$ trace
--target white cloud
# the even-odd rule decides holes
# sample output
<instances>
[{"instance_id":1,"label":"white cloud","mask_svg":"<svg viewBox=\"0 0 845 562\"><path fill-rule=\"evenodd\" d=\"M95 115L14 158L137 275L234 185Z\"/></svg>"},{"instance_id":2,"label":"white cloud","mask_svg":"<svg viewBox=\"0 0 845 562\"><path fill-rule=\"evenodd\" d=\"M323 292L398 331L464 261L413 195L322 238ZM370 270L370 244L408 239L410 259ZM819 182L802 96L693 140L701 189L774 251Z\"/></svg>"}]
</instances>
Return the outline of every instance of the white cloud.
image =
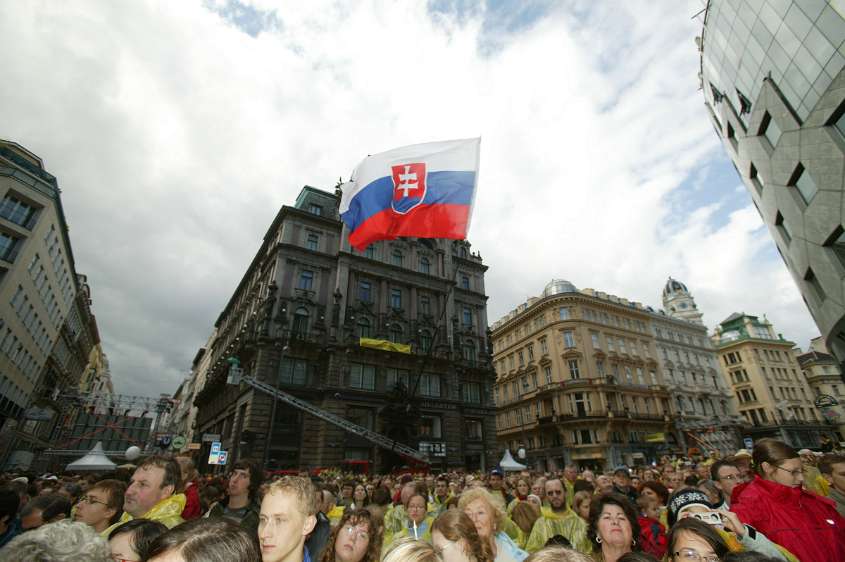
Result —
<instances>
[{"instance_id":1,"label":"white cloud","mask_svg":"<svg viewBox=\"0 0 845 562\"><path fill-rule=\"evenodd\" d=\"M734 212L716 228L712 218L726 212L716 204L680 218L671 214L679 184L715 159L725 158L705 114L697 83L698 61L693 40L701 24L689 17L700 9L699 2L573 2L558 6L528 27L484 26L485 9L431 17L424 2L262 2L253 4L279 24L253 38L199 2L21 2L0 4L0 43L4 52L4 87L0 92L1 133L40 154L61 184L79 271L89 274L96 312L119 391L150 394L173 390L242 275L279 205L291 203L303 183L330 188L367 154L421 141L483 135L481 182L470 239L488 263L489 318L493 321L557 276L654 305L669 273L688 282L711 325L736 310L769 315L778 329L802 344L816 332L783 265L772 257L770 241L751 205ZM736 183L704 186L729 199Z\"/></svg>"}]
</instances>

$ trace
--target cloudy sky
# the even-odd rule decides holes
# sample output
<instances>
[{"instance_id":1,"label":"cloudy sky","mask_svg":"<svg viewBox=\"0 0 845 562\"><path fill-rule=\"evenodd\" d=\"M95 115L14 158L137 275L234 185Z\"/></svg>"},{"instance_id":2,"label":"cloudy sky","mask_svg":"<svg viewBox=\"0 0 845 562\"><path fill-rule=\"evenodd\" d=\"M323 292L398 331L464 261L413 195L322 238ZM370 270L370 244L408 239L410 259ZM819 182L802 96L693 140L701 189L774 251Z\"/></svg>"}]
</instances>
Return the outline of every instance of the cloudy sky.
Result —
<instances>
[{"instance_id":1,"label":"cloudy sky","mask_svg":"<svg viewBox=\"0 0 845 562\"><path fill-rule=\"evenodd\" d=\"M481 176L470 240L490 267L487 277L490 322L541 290L550 278L560 278L656 306L669 274L689 284L710 328L735 310L767 316L784 335L804 347L817 332L797 290L707 119L697 77L699 66L694 40L700 29L701 0L618 0L473 2L468 0L329 1L235 0L133 2L26 0L0 3L0 44L3 54L3 86L0 90L0 137L17 141L42 157L60 183L78 270L90 277L95 312L118 393L145 394L174 391L242 275L280 205L291 203L303 184L331 188L367 154L424 141L482 136Z\"/></svg>"}]
</instances>

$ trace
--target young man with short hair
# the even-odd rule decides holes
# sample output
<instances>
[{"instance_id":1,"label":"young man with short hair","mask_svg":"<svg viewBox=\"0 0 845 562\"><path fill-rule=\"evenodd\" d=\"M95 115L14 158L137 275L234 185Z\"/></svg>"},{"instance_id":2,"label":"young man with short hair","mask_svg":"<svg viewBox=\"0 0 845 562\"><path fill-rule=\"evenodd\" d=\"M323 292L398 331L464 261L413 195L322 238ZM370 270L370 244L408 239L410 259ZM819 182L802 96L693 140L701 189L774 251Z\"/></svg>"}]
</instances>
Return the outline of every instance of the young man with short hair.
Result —
<instances>
[{"instance_id":1,"label":"young man with short hair","mask_svg":"<svg viewBox=\"0 0 845 562\"><path fill-rule=\"evenodd\" d=\"M837 454L826 454L821 459L818 466L820 472L830 485L827 497L835 502L837 511L845 518L845 455Z\"/></svg>"},{"instance_id":2,"label":"young man with short hair","mask_svg":"<svg viewBox=\"0 0 845 562\"><path fill-rule=\"evenodd\" d=\"M258 501L258 492L264 480L263 472L255 462L247 460L240 460L233 465L229 476L228 489L228 497L223 500L212 505L208 513L208 517L224 517L240 525L252 533L257 532L259 519L260 505Z\"/></svg>"},{"instance_id":3,"label":"young man with short hair","mask_svg":"<svg viewBox=\"0 0 845 562\"><path fill-rule=\"evenodd\" d=\"M710 466L710 475L716 486L722 492L723 500L722 505L716 507L720 509L729 510L732 491L741 481L742 477L740 471L733 462L726 460L718 460Z\"/></svg>"},{"instance_id":4,"label":"young man with short hair","mask_svg":"<svg viewBox=\"0 0 845 562\"><path fill-rule=\"evenodd\" d=\"M315 514L317 510L316 493L313 485L308 478L287 476L272 483L266 491L261 503L258 531L258 536L261 546L262 562L312 562L308 550L304 545L307 537L313 530L316 524Z\"/></svg>"},{"instance_id":5,"label":"young man with short hair","mask_svg":"<svg viewBox=\"0 0 845 562\"><path fill-rule=\"evenodd\" d=\"M173 458L157 455L143 459L133 474L130 484L125 493L123 522L137 518L142 518L160 522L170 529L184 521L181 516L186 500L185 495L181 493L181 471L179 465Z\"/></svg>"},{"instance_id":6,"label":"young man with short hair","mask_svg":"<svg viewBox=\"0 0 845 562\"><path fill-rule=\"evenodd\" d=\"M80 498L73 516L74 520L88 524L104 538L108 538L109 533L119 524L123 513L124 497L126 486L124 482L108 479L97 482Z\"/></svg>"}]
</instances>

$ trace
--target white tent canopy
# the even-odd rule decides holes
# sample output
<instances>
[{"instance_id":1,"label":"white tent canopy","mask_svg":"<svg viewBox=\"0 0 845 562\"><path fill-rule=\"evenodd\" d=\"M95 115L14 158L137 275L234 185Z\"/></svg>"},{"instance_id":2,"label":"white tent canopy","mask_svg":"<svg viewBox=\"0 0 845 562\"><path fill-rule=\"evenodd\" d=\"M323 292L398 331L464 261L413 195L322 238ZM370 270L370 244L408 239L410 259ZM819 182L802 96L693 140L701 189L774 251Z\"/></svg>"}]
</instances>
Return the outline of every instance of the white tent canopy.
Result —
<instances>
[{"instance_id":1,"label":"white tent canopy","mask_svg":"<svg viewBox=\"0 0 845 562\"><path fill-rule=\"evenodd\" d=\"M515 461L510 453L509 449L506 449L504 455L500 461L499 465L503 471L518 471L527 469L526 465L521 464Z\"/></svg>"},{"instance_id":2,"label":"white tent canopy","mask_svg":"<svg viewBox=\"0 0 845 562\"><path fill-rule=\"evenodd\" d=\"M109 459L105 454L102 446L102 442L98 442L91 451L81 458L67 465L66 471L105 471L115 469L116 464Z\"/></svg>"}]
</instances>

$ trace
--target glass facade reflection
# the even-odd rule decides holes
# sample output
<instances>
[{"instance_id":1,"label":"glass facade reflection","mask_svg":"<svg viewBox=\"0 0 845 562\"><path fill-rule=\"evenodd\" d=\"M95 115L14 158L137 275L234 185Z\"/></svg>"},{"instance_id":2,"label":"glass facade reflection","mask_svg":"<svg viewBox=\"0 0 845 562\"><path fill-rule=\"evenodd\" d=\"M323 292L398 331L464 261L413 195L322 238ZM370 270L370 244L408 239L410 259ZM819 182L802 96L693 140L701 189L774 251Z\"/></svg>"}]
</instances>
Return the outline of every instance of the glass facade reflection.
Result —
<instances>
[{"instance_id":1,"label":"glass facade reflection","mask_svg":"<svg viewBox=\"0 0 845 562\"><path fill-rule=\"evenodd\" d=\"M828 348L845 367L845 264L841 240L845 225L845 68L845 0L708 0L704 16L704 26L698 43L701 56L701 87L716 130L757 208L821 333Z\"/></svg>"}]
</instances>

